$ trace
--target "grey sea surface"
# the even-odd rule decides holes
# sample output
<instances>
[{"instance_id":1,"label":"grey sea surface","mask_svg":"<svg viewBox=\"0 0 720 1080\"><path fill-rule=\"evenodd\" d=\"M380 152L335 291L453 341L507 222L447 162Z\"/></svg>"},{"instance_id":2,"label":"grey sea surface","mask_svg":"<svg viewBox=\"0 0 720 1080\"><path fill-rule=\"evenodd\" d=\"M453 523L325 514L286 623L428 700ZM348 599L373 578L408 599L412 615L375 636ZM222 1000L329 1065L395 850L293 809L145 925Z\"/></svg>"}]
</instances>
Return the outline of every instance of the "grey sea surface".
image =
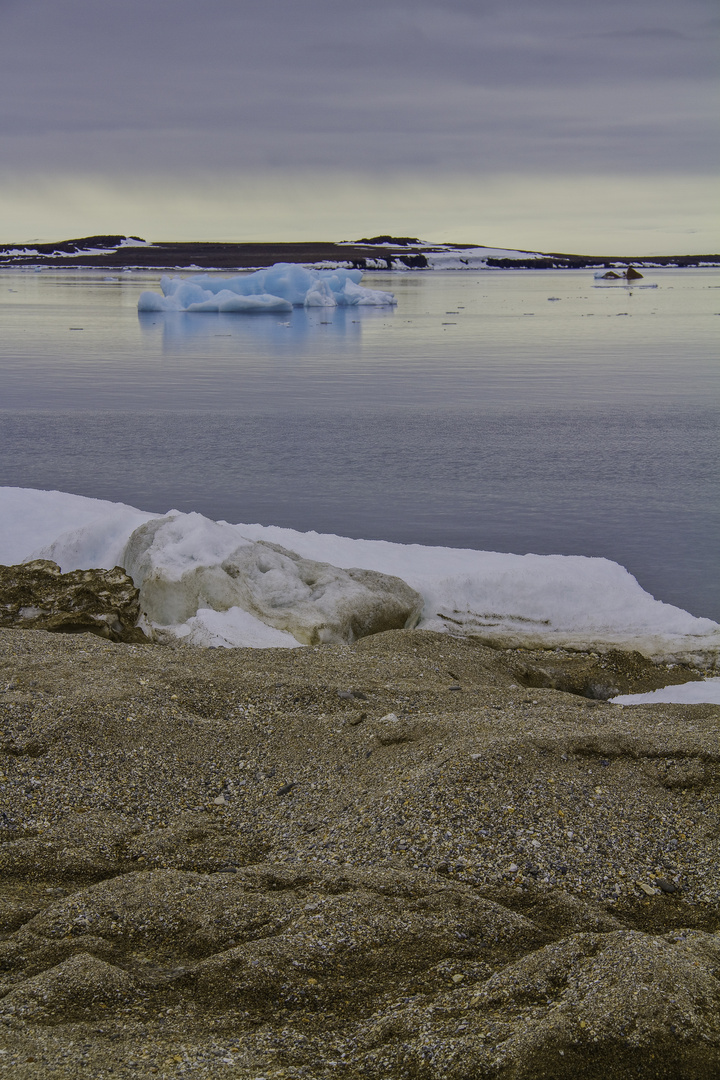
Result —
<instances>
[{"instance_id":1,"label":"grey sea surface","mask_svg":"<svg viewBox=\"0 0 720 1080\"><path fill-rule=\"evenodd\" d=\"M720 621L720 439L720 363L720 273L717 269L649 270L636 285L597 283L589 271L525 271L369 273L362 283L396 293L396 308L296 309L289 315L137 314L137 297L143 289L158 288L158 272L0 271L0 484L67 491L160 512L174 508L235 522L255 522L364 538L502 551L606 556L623 564L658 598Z\"/></svg>"}]
</instances>

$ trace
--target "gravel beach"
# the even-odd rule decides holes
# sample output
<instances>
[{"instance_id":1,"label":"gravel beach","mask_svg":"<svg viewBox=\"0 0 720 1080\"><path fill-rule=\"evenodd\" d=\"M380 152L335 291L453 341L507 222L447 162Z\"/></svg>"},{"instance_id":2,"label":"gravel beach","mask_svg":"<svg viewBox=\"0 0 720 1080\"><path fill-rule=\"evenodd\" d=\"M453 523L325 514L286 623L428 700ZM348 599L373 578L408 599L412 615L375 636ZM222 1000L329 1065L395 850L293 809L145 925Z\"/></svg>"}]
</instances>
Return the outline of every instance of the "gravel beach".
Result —
<instances>
[{"instance_id":1,"label":"gravel beach","mask_svg":"<svg viewBox=\"0 0 720 1080\"><path fill-rule=\"evenodd\" d=\"M712 705L619 706L601 699L612 689L631 693L698 675L652 664L635 655L493 650L477 642L421 631L394 631L365 638L352 646L218 650L107 642L95 636L0 629L0 1075L18 1079L154 1076L456 1080L593 1077L712 1078L720 1076L720 707Z\"/></svg>"}]
</instances>

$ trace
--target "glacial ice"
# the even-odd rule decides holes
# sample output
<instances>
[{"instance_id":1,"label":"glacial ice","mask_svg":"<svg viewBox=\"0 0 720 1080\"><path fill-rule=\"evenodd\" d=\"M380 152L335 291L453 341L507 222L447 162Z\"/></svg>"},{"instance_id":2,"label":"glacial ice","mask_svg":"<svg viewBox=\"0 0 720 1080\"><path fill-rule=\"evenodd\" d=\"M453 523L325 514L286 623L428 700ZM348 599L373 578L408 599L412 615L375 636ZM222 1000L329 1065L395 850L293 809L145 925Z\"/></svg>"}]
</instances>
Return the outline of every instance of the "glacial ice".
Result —
<instances>
[{"instance_id":1,"label":"glacial ice","mask_svg":"<svg viewBox=\"0 0 720 1080\"><path fill-rule=\"evenodd\" d=\"M277 630L288 633L303 644L347 643L376 632L416 625L423 607L422 597L398 578L367 570L343 570L322 561L303 558L273 543L246 540L235 528L208 519L199 514L172 514L145 522L130 535L122 563L140 591L142 607L153 624L161 626L184 625L201 610L226 611L238 608Z\"/></svg>"},{"instance_id":2,"label":"glacial ice","mask_svg":"<svg viewBox=\"0 0 720 1080\"><path fill-rule=\"evenodd\" d=\"M152 514L127 506L63 493L0 487L0 563L50 557L65 570L123 565L140 585L141 599L159 633L206 645L293 645L322 637L326 626L331 640L348 639L366 630L360 622L367 596L358 585L372 586L374 575L393 580L421 595L423 604L419 627L462 635L473 635L506 647L634 648L650 657L671 661L695 660L716 662L720 651L720 625L654 599L623 566L595 557L520 555L362 540L260 525L233 525L194 514Z\"/></svg>"},{"instance_id":3,"label":"glacial ice","mask_svg":"<svg viewBox=\"0 0 720 1080\"><path fill-rule=\"evenodd\" d=\"M363 271L341 268L322 270L309 269L296 264L277 263L270 268L226 278L201 273L188 278L162 276L160 284L163 296L153 291L142 291L138 301L138 311L239 312L288 312L295 306L318 307L353 306L388 306L396 303L393 294L360 286Z\"/></svg>"}]
</instances>

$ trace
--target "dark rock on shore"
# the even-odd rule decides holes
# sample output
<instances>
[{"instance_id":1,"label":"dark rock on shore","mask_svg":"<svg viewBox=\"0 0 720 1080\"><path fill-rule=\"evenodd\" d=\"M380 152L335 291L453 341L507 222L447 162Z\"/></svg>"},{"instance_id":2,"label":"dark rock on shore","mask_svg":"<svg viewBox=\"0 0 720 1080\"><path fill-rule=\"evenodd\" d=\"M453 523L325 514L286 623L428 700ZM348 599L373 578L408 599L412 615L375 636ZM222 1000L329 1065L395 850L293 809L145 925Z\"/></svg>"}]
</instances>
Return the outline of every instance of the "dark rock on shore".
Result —
<instances>
[{"instance_id":1,"label":"dark rock on shore","mask_svg":"<svg viewBox=\"0 0 720 1080\"><path fill-rule=\"evenodd\" d=\"M509 670L524 687L555 689L597 700L606 700L619 695L643 693L669 685L675 685L701 679L701 673L681 664L663 664L652 661L636 651L609 650L601 653L574 652L566 650L518 650L507 653L505 662Z\"/></svg>"},{"instance_id":2,"label":"dark rock on shore","mask_svg":"<svg viewBox=\"0 0 720 1080\"><path fill-rule=\"evenodd\" d=\"M141 642L147 639L137 624L140 616L139 594L132 580L122 568L78 570L63 574L57 564L49 560L37 560L24 564L0 567L0 626L68 633L90 632L113 641Z\"/></svg>"}]
</instances>

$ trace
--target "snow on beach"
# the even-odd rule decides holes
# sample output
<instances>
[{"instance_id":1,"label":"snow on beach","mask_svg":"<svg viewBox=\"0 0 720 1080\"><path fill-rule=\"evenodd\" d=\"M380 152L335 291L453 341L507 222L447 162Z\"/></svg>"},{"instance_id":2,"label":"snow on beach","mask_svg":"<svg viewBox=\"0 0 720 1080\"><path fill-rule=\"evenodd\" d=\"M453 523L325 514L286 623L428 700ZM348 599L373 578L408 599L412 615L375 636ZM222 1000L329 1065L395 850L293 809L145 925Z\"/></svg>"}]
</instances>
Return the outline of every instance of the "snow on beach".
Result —
<instances>
[{"instance_id":1,"label":"snow on beach","mask_svg":"<svg viewBox=\"0 0 720 1080\"><path fill-rule=\"evenodd\" d=\"M653 658L714 663L720 650L720 625L654 599L623 567L606 559L577 556L519 555L354 539L269 526L215 522L196 513L153 514L125 505L52 491L0 487L0 562L6 565L44 557L56 561L64 572L79 568L124 566L139 586L142 605L159 638L176 637L200 646L294 646L312 640L353 640L358 617L374 587L382 605L393 605L404 588L409 625L461 635L472 634L508 647L634 648ZM420 594L417 609L413 609L413 595Z\"/></svg>"},{"instance_id":2,"label":"snow on beach","mask_svg":"<svg viewBox=\"0 0 720 1080\"><path fill-rule=\"evenodd\" d=\"M654 691L644 693L621 695L611 699L615 704L630 705L673 703L682 704L694 704L709 703L720 704L720 678L716 677L664 687Z\"/></svg>"},{"instance_id":3,"label":"snow on beach","mask_svg":"<svg viewBox=\"0 0 720 1080\"><path fill-rule=\"evenodd\" d=\"M187 278L163 276L160 283L163 295L150 291L141 292L137 309L142 312L171 311L241 313L274 311L279 312L291 311L294 306L318 307L355 306L389 306L397 303L392 293L361 287L362 271L340 268L321 270L309 269L297 264L279 263L267 269L226 278L200 274Z\"/></svg>"}]
</instances>

